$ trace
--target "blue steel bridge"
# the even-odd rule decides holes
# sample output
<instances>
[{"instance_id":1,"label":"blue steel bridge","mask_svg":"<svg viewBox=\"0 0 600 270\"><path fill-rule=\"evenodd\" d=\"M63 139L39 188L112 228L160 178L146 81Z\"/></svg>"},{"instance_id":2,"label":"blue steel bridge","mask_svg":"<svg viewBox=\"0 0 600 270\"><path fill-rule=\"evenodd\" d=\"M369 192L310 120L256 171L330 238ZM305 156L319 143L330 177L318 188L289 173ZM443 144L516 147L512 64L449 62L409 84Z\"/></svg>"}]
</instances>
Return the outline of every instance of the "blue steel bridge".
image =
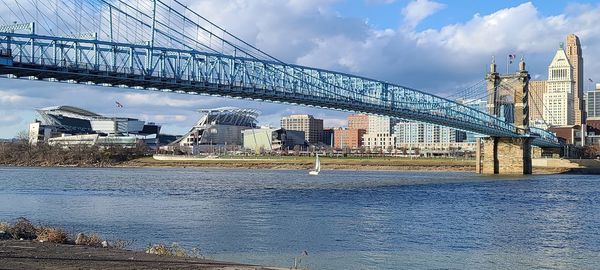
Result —
<instances>
[{"instance_id":1,"label":"blue steel bridge","mask_svg":"<svg viewBox=\"0 0 600 270\"><path fill-rule=\"evenodd\" d=\"M531 134L521 135L513 124L489 114L451 100L393 83L332 71L284 63L228 32L176 0L99 1L51 0L2 1L0 19L0 55L0 73L9 78L16 78L85 84L195 95L208 95L249 99L374 114L432 123L490 136L505 137L534 136L533 145L544 147L559 147L560 143L554 134L544 130L531 128Z\"/></svg>"}]
</instances>

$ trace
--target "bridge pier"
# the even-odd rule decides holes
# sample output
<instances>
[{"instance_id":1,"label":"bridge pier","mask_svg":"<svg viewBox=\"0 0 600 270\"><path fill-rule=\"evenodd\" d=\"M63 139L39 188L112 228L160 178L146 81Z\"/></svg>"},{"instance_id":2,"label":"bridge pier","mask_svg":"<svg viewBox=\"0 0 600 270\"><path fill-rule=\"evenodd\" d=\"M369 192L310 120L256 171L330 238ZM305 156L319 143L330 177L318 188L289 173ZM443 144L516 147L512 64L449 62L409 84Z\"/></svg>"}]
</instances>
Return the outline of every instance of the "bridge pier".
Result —
<instances>
[{"instance_id":1,"label":"bridge pier","mask_svg":"<svg viewBox=\"0 0 600 270\"><path fill-rule=\"evenodd\" d=\"M515 175L532 174L531 144L534 139L527 137L489 137L487 138L481 138L477 140L476 155L476 172L480 174L496 174Z\"/></svg>"},{"instance_id":2,"label":"bridge pier","mask_svg":"<svg viewBox=\"0 0 600 270\"><path fill-rule=\"evenodd\" d=\"M500 75L496 69L495 59L490 67L490 71L486 77L488 84L487 88L488 94L488 101L487 105L488 113L500 117L500 106L504 104L512 104L514 107L514 115L511 117L504 115L506 121L514 124L516 128L515 133L520 135L513 137L487 137L478 139L476 149L476 172L482 174L532 174L532 145L533 137L530 136L529 123L529 106L528 102L529 82L530 76L526 70L523 58L519 64L519 71L515 74ZM511 91L506 91L506 87L512 88ZM502 84L505 88L501 88Z\"/></svg>"}]
</instances>

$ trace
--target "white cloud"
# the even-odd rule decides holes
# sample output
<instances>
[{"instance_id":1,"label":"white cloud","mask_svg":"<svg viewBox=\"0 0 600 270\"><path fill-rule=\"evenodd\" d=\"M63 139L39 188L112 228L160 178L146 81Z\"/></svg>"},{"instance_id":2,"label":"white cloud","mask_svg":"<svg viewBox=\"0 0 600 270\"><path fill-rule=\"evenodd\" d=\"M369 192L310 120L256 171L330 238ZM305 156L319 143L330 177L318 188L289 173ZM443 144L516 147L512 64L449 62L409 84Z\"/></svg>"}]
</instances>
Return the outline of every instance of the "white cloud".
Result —
<instances>
[{"instance_id":1,"label":"white cloud","mask_svg":"<svg viewBox=\"0 0 600 270\"><path fill-rule=\"evenodd\" d=\"M336 0L278 0L199 0L186 2L190 7L221 26L267 52L288 62L358 74L432 92L444 93L484 78L491 55L496 55L499 60L509 53L525 55L530 72L537 78L545 78L547 67L559 43L564 41L567 34L573 31L581 38L584 54L585 76L600 80L600 62L596 58L600 53L600 8L599 4L589 5L572 4L566 7L564 13L550 16L542 15L532 3L526 3L487 14L476 14L466 21L434 29L418 30L413 27L445 6L433 1L411 1L402 11L398 9L398 21L404 20L402 24L384 29L373 28L362 18L342 17L334 11L334 4L341 2ZM70 104L101 113L136 117L165 124L164 130L169 133L182 133L198 119L197 109L226 106L257 108L263 112L259 119L264 124L278 125L280 116L293 113L310 113L329 119L328 125L343 124L344 113L324 110L201 96L193 96L154 92L13 80L0 80L0 104L4 115L21 115L23 128L34 117L33 113L26 115L22 112L52 105ZM127 106L122 110L114 110L115 99ZM0 137L7 137L12 131L0 128ZM384 3L388 0L366 0Z\"/></svg>"},{"instance_id":2,"label":"white cloud","mask_svg":"<svg viewBox=\"0 0 600 270\"><path fill-rule=\"evenodd\" d=\"M21 103L25 99L24 97L19 95L12 92L6 91L0 91L0 104L2 104L4 106L11 104L17 104Z\"/></svg>"},{"instance_id":3,"label":"white cloud","mask_svg":"<svg viewBox=\"0 0 600 270\"><path fill-rule=\"evenodd\" d=\"M445 5L434 1L426 0L415 0L410 2L406 7L402 9L402 14L404 17L404 21L406 25L409 29L413 29L415 27L424 19L428 17L445 8Z\"/></svg>"},{"instance_id":4,"label":"white cloud","mask_svg":"<svg viewBox=\"0 0 600 270\"><path fill-rule=\"evenodd\" d=\"M22 118L18 115L10 113L12 112L4 111L0 111L0 124L5 125L11 125L22 121Z\"/></svg>"}]
</instances>

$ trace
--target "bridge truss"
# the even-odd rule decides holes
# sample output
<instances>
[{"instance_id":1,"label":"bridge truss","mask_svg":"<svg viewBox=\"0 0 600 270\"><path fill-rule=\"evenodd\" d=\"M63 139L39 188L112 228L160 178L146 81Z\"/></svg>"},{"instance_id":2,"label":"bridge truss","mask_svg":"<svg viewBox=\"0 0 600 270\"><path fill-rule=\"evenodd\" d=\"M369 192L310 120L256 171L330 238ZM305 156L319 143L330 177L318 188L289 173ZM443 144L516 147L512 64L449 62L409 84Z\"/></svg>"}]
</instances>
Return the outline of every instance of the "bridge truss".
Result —
<instances>
[{"instance_id":1,"label":"bridge truss","mask_svg":"<svg viewBox=\"0 0 600 270\"><path fill-rule=\"evenodd\" d=\"M188 18L185 13L172 8L162 1L140 1L149 5L137 9L122 1L81 1L87 3L97 3L86 8L100 10L99 21L101 26L105 20L109 22L108 34L105 27L99 32L61 34L51 30L39 34L36 23L11 24L0 27L0 73L12 78L24 78L57 82L65 82L197 95L210 95L295 104L381 115L442 125L491 136L510 137L520 137L514 125L486 113L453 101L417 90L395 84L348 74L284 63L235 37L212 23L211 27L221 31L220 35L215 34L199 23L201 16L193 12L195 18ZM150 40L142 42L131 38L129 32L115 33L115 25L126 23L122 21L114 22L117 16L113 13L119 13L145 31ZM532 129L533 144L546 147L556 147L560 145L555 135L544 130ZM161 10L169 10L169 18L174 13L184 26L178 32L172 24L163 22L156 13ZM210 42L202 41L199 29L210 33ZM196 30L190 30L189 24L194 25ZM194 36L188 32L197 31Z\"/></svg>"}]
</instances>

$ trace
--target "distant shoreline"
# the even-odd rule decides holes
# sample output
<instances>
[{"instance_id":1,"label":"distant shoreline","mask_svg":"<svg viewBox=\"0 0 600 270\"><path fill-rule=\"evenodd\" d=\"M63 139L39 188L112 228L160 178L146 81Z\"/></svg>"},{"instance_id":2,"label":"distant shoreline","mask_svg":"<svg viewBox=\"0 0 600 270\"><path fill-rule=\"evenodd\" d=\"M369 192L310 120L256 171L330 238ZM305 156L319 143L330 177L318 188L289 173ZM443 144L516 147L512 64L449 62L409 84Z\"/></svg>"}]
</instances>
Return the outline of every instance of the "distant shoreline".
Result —
<instances>
[{"instance_id":1,"label":"distant shoreline","mask_svg":"<svg viewBox=\"0 0 600 270\"><path fill-rule=\"evenodd\" d=\"M406 158L377 157L367 158L334 158L322 157L321 162L323 170L368 171L444 171L459 172L474 171L475 167L474 160L435 159L431 158L412 159ZM162 168L166 167L173 168L211 168L224 169L228 168L251 169L286 170L308 170L314 167L314 158L310 157L281 157L263 158L265 157L243 159L235 158L231 159L225 158L205 159L199 158L195 159L173 160L158 160L151 157L146 157L132 160L119 165L119 167L153 167Z\"/></svg>"},{"instance_id":2,"label":"distant shoreline","mask_svg":"<svg viewBox=\"0 0 600 270\"><path fill-rule=\"evenodd\" d=\"M202 158L178 156L161 156L168 157L164 160L158 160L153 157L143 157L121 162L110 164L42 164L38 166L19 164L0 164L0 166L13 167L97 168L191 168L222 169L297 170L309 170L314 167L314 158L302 156L249 157L217 158ZM475 159L428 158L380 157L321 157L321 164L324 171L380 171L439 172L475 172ZM580 172L572 168L554 167L534 167L534 174L552 174L574 172Z\"/></svg>"}]
</instances>

